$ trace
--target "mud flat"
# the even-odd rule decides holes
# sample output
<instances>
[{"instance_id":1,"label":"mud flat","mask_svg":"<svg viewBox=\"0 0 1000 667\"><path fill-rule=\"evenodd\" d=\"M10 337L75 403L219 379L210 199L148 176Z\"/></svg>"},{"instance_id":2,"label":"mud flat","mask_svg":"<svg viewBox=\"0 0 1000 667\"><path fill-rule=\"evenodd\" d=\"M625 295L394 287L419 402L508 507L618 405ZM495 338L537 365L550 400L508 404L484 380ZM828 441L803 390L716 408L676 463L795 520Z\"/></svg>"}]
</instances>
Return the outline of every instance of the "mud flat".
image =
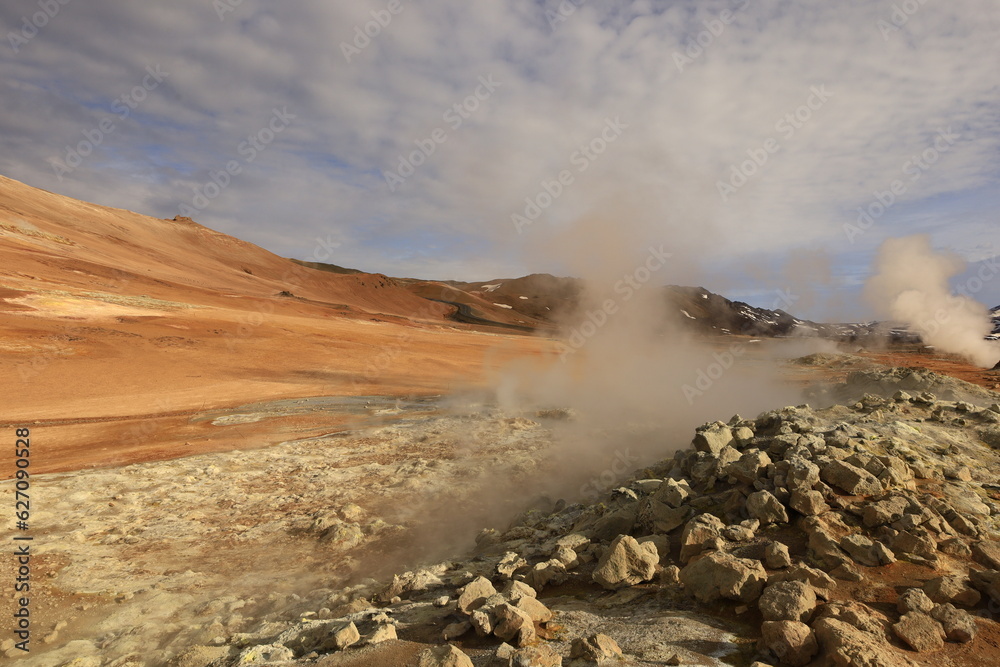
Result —
<instances>
[{"instance_id":1,"label":"mud flat","mask_svg":"<svg viewBox=\"0 0 1000 667\"><path fill-rule=\"evenodd\" d=\"M205 454L105 469L39 475L33 478L35 571L34 647L24 665L59 665L83 658L73 664L160 665L192 645L220 643L266 619L293 621L306 611L338 606L352 597L342 589L367 577L384 575L400 565L468 550L486 517L510 517L524 508L523 496L509 493L511 487L539 474L549 435L539 422L480 409L466 414L442 411L431 399L412 402L361 397L301 399L252 405L202 415L201 419L232 424L316 409L350 410L387 423L277 445L266 449ZM7 642L2 648L8 658L22 655Z\"/></svg>"}]
</instances>

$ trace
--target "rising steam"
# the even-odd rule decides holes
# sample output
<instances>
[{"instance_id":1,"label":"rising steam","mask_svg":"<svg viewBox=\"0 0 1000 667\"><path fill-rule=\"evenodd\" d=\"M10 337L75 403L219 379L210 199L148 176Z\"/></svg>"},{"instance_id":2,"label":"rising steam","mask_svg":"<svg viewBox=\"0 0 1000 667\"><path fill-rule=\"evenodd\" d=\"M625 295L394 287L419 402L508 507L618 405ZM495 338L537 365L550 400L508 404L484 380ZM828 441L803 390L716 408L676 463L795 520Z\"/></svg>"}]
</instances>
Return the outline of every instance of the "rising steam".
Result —
<instances>
[{"instance_id":1,"label":"rising steam","mask_svg":"<svg viewBox=\"0 0 1000 667\"><path fill-rule=\"evenodd\" d=\"M729 419L734 413L755 417L760 411L801 402L801 392L782 381L773 363L754 363L756 348L746 337L705 338L692 335L682 322L686 318L667 297L664 284L697 284L699 268L691 259L711 254L711 241L692 233L686 222L698 211L665 212L655 217L616 198L614 206L596 206L590 215L581 216L544 246L544 252L583 280L584 288L575 312L565 313L561 321L561 352L551 364L543 365L534 360L503 369L495 385L499 404L506 409L528 411L548 407L572 408L576 418L555 426L555 443L550 453L558 462L559 476L545 482L548 491L562 497L595 499L593 494L620 483L637 468L667 458L690 443L695 427L707 421Z\"/></svg>"},{"instance_id":2,"label":"rising steam","mask_svg":"<svg viewBox=\"0 0 1000 667\"><path fill-rule=\"evenodd\" d=\"M877 316L904 322L927 343L943 351L958 354L980 367L990 368L1000 360L1000 347L984 338L993 330L988 309L967 295L952 294L948 280L964 270L965 262L953 253L935 252L926 234L886 240L880 248L875 264L875 273L865 286L865 297L878 312Z\"/></svg>"}]
</instances>

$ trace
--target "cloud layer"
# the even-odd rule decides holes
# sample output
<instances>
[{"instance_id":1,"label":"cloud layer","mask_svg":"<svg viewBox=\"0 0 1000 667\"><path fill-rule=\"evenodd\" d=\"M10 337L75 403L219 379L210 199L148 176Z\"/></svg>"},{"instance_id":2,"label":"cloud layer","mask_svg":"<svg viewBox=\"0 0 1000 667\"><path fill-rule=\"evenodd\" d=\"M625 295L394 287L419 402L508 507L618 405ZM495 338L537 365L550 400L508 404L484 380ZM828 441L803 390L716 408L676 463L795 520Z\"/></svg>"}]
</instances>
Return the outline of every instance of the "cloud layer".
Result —
<instances>
[{"instance_id":1,"label":"cloud layer","mask_svg":"<svg viewBox=\"0 0 1000 667\"><path fill-rule=\"evenodd\" d=\"M198 220L288 256L329 255L330 261L399 275L483 279L532 271L581 272L581 257L562 250L591 223L619 228L622 257L662 242L682 259L667 278L758 297L789 286L789 258L819 251L826 296L811 307L822 311L860 284L877 246L888 237L920 232L976 261L996 239L1000 92L994 76L1000 17L992 0L821 3L697 2L415 2L383 0L284 6L250 0L182 1L159 5L67 1L29 38L46 3L17 0L0 8L4 91L0 98L0 172L44 189L168 218L187 206ZM96 144L74 169L72 152Z\"/></svg>"}]
</instances>

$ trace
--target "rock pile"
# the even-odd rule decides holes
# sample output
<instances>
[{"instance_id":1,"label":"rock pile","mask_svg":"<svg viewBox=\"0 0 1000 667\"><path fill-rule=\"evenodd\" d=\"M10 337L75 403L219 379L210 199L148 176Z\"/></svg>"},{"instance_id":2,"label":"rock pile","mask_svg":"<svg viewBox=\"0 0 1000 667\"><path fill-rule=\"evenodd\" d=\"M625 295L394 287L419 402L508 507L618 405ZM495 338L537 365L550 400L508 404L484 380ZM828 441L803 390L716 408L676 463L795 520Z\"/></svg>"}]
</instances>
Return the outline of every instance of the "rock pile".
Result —
<instances>
[{"instance_id":1,"label":"rock pile","mask_svg":"<svg viewBox=\"0 0 1000 667\"><path fill-rule=\"evenodd\" d=\"M687 608L737 628L732 645L738 660L773 665L908 665L917 654L946 651L972 641L1000 609L999 459L990 441L1000 422L1000 405L985 407L899 391L891 399L869 394L850 404L817 411L805 405L705 425L697 430L691 447L644 471L594 505L557 505L557 512L527 514L505 531L484 530L471 559L397 577L377 594L378 604L359 599L360 608L334 619L304 622L232 648L219 665L247 665L306 657L399 638L430 637L455 644L425 649L420 665L469 665L519 665L650 664L651 650L635 635L595 625L596 611L617 605L640 609L650 623L641 632L674 648L656 664L706 663L721 657L694 654L663 618Z\"/></svg>"}]
</instances>

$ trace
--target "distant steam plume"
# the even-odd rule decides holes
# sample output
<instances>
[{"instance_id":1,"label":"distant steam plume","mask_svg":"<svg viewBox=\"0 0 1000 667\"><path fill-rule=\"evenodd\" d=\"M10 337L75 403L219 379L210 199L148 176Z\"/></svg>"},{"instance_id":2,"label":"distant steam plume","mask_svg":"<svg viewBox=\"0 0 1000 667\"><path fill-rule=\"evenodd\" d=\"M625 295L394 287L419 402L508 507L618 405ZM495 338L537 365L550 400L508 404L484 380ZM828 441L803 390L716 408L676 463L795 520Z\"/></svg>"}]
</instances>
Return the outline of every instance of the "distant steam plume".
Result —
<instances>
[{"instance_id":1,"label":"distant steam plume","mask_svg":"<svg viewBox=\"0 0 1000 667\"><path fill-rule=\"evenodd\" d=\"M904 322L927 343L943 351L961 355L977 366L990 368L1000 360L1000 346L984 339L993 329L988 309L966 294L954 295L948 281L964 269L965 262L955 254L934 251L926 234L886 240L881 246L874 267L875 273L865 286L865 297L878 312L878 316Z\"/></svg>"}]
</instances>

